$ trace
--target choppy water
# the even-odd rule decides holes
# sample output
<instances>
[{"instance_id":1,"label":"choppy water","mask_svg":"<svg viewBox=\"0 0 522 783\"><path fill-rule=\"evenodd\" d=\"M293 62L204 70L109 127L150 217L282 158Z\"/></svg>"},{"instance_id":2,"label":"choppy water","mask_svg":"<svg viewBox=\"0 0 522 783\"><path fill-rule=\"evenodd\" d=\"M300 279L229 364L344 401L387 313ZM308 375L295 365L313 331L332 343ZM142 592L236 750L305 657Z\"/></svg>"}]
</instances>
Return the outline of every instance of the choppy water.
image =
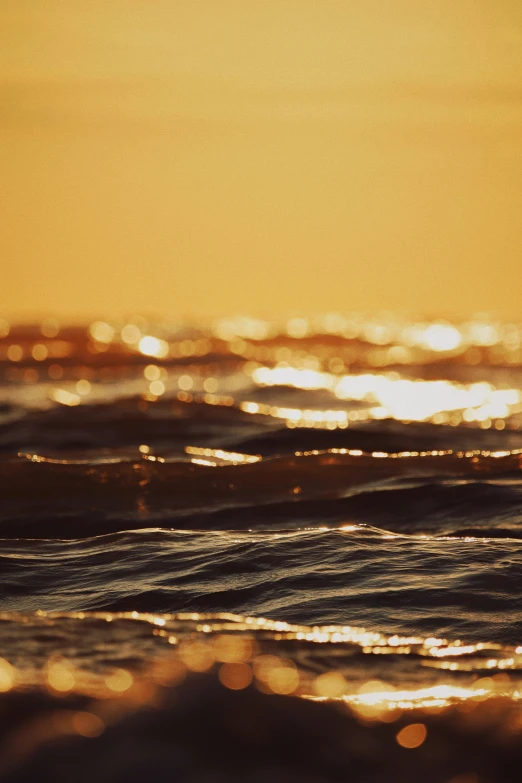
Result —
<instances>
[{"instance_id":1,"label":"choppy water","mask_svg":"<svg viewBox=\"0 0 522 783\"><path fill-rule=\"evenodd\" d=\"M224 322L197 330L181 325L146 325L138 319L131 326L96 323L89 328L13 327L0 342L0 466L2 506L0 512L0 640L3 658L15 667L20 681L38 681L57 652L76 666L76 685L101 681L115 667L141 670L194 638L209 640L225 632L254 639L259 651L284 656L304 672L304 695L315 693L307 678L332 670L344 676L344 697L355 699L362 683L375 680L420 698L463 698L478 684L518 696L522 669L522 428L522 362L519 327L496 324L380 326L348 321L322 332L294 319L290 333L255 322Z\"/></svg>"}]
</instances>

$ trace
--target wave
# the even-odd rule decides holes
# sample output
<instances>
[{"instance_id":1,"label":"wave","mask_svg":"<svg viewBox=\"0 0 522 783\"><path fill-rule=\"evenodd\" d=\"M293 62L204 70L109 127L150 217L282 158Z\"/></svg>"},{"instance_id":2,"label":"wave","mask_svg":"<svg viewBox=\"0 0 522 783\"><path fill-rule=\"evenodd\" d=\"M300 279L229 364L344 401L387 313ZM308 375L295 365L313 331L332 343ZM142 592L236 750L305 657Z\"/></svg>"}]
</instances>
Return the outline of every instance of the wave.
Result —
<instances>
[{"instance_id":1,"label":"wave","mask_svg":"<svg viewBox=\"0 0 522 783\"><path fill-rule=\"evenodd\" d=\"M81 397L63 389L62 403L49 399L47 386L43 392L38 407L13 402L4 404L5 411L0 413L0 452L35 451L50 452L116 449L120 451L146 444L175 453L182 452L187 444L257 453L266 456L293 453L298 450L341 448L391 452L445 450L510 450L522 446L522 437L517 429L482 429L459 418L460 426L456 427L428 421L404 423L391 415L377 420L356 418L362 404L357 401L337 403L338 412L353 410L355 418L346 422L336 422L337 411L318 410L316 420L307 421L306 416L314 413L309 392L293 388L287 405L281 405L281 388L271 389L272 405L242 402L242 396L191 395L181 392L176 396L149 397L145 395L129 396L125 385L114 391L101 387L102 401L90 400L80 404ZM288 427L285 416L302 415L305 427ZM263 389L248 394L257 399ZM297 401L293 397L305 394L305 399Z\"/></svg>"},{"instance_id":2,"label":"wave","mask_svg":"<svg viewBox=\"0 0 522 783\"><path fill-rule=\"evenodd\" d=\"M424 480L426 504L430 503L428 478L491 480L511 478L518 480L521 474L522 454L521 450L496 452L402 452L394 455L376 451L370 454L346 449L300 452L293 455L263 459L255 456L209 449L190 448L184 459L155 456L148 450L137 460L130 457L99 456L95 461L51 458L35 454L25 454L2 460L4 506L0 518L0 535L38 537L95 534L118 528L118 521L110 516L118 511L137 514L133 527L142 527L149 514L167 510L176 516L176 526L191 526L187 513L210 508L215 510L240 506L267 505L291 499L301 502L322 499L344 498L372 486L382 488L393 482ZM88 510L82 529L68 524L67 514L80 509ZM103 511L105 520L96 522L97 511ZM62 525L55 515L65 517ZM377 505L381 498L376 492Z\"/></svg>"},{"instance_id":3,"label":"wave","mask_svg":"<svg viewBox=\"0 0 522 783\"><path fill-rule=\"evenodd\" d=\"M2 572L2 607L11 611L64 610L146 611L152 607L158 612L196 611L201 612L236 611L254 616L272 617L305 624L343 624L346 620L390 634L445 636L479 642L487 639L504 644L522 643L522 623L516 600L522 586L522 541L514 539L478 538L447 536L403 535L353 523L337 529L311 529L248 532L147 529L82 539L35 541L24 539L2 541L0 560Z\"/></svg>"}]
</instances>

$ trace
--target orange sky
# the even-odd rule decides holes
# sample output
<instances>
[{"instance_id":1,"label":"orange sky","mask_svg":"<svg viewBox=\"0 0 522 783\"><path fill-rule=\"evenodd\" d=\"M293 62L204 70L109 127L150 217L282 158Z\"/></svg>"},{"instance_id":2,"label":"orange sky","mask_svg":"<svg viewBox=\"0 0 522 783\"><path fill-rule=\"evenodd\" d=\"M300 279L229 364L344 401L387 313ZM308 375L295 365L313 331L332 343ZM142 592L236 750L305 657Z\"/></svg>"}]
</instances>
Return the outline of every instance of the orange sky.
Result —
<instances>
[{"instance_id":1,"label":"orange sky","mask_svg":"<svg viewBox=\"0 0 522 783\"><path fill-rule=\"evenodd\" d=\"M382 310L459 316L483 310L514 319L522 314L522 2L513 0L227 0L2 0L0 7L0 180L2 232L0 308L6 314L40 312L77 316L138 311L193 315L243 312L268 315L339 310Z\"/></svg>"}]
</instances>

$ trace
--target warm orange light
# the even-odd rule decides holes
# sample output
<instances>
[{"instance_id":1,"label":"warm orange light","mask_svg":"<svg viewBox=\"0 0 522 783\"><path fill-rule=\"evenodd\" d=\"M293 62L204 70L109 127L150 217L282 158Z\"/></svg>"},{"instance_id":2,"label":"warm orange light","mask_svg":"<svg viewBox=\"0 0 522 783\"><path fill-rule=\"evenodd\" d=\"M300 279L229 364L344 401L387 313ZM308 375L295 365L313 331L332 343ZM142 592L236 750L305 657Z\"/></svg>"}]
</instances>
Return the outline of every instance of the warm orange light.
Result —
<instances>
[{"instance_id":1,"label":"warm orange light","mask_svg":"<svg viewBox=\"0 0 522 783\"><path fill-rule=\"evenodd\" d=\"M252 641L244 636L224 635L218 635L213 642L213 649L216 660L229 663L243 662L248 661L252 653Z\"/></svg>"},{"instance_id":2,"label":"warm orange light","mask_svg":"<svg viewBox=\"0 0 522 783\"><path fill-rule=\"evenodd\" d=\"M150 383L149 388L150 393L156 396L160 396L165 393L166 388L164 383L159 380L155 380Z\"/></svg>"},{"instance_id":3,"label":"warm orange light","mask_svg":"<svg viewBox=\"0 0 522 783\"><path fill-rule=\"evenodd\" d=\"M0 658L0 693L6 692L10 690L13 686L15 682L16 675L16 671L14 667L6 660L4 658Z\"/></svg>"},{"instance_id":4,"label":"warm orange light","mask_svg":"<svg viewBox=\"0 0 522 783\"><path fill-rule=\"evenodd\" d=\"M180 645L179 654L181 659L188 669L197 672L202 672L206 671L212 667L215 659L211 645L201 641L195 640L184 642Z\"/></svg>"},{"instance_id":5,"label":"warm orange light","mask_svg":"<svg viewBox=\"0 0 522 783\"><path fill-rule=\"evenodd\" d=\"M157 358L163 358L167 356L169 352L169 348L168 344L165 340L157 338L153 336L147 335L140 339L138 346L141 353L147 356L153 356Z\"/></svg>"},{"instance_id":6,"label":"warm orange light","mask_svg":"<svg viewBox=\"0 0 522 783\"><path fill-rule=\"evenodd\" d=\"M251 667L244 663L225 663L220 667L218 675L219 679L224 686L232 690L241 690L249 686L253 677L253 673Z\"/></svg>"},{"instance_id":7,"label":"warm orange light","mask_svg":"<svg viewBox=\"0 0 522 783\"><path fill-rule=\"evenodd\" d=\"M188 391L193 388L193 380L190 376L185 374L181 376L178 380L178 387L184 391Z\"/></svg>"},{"instance_id":8,"label":"warm orange light","mask_svg":"<svg viewBox=\"0 0 522 783\"><path fill-rule=\"evenodd\" d=\"M288 695L294 692L299 686L299 674L295 664L292 660L270 655L261 655L256 658L254 662L254 669L256 677L273 693L284 695Z\"/></svg>"},{"instance_id":9,"label":"warm orange light","mask_svg":"<svg viewBox=\"0 0 522 783\"><path fill-rule=\"evenodd\" d=\"M35 344L32 350L32 357L37 361L43 361L47 358L48 354L48 348L43 344Z\"/></svg>"},{"instance_id":10,"label":"warm orange light","mask_svg":"<svg viewBox=\"0 0 522 783\"><path fill-rule=\"evenodd\" d=\"M7 357L9 361L15 362L19 362L23 358L24 352L22 346L15 344L13 344L8 347L7 352Z\"/></svg>"},{"instance_id":11,"label":"warm orange light","mask_svg":"<svg viewBox=\"0 0 522 783\"><path fill-rule=\"evenodd\" d=\"M122 340L126 343L131 344L135 344L140 340L141 336L141 331L136 325L132 324L128 324L121 330L121 334Z\"/></svg>"},{"instance_id":12,"label":"warm orange light","mask_svg":"<svg viewBox=\"0 0 522 783\"><path fill-rule=\"evenodd\" d=\"M75 685L75 679L73 667L67 660L55 660L49 662L47 669L47 681L51 688L60 692L67 692L72 690Z\"/></svg>"},{"instance_id":13,"label":"warm orange light","mask_svg":"<svg viewBox=\"0 0 522 783\"><path fill-rule=\"evenodd\" d=\"M410 724L401 729L396 736L397 743L402 747L408 749L414 749L420 746L425 742L427 735L427 729L424 723L413 723L415 724Z\"/></svg>"},{"instance_id":14,"label":"warm orange light","mask_svg":"<svg viewBox=\"0 0 522 783\"><path fill-rule=\"evenodd\" d=\"M155 365L151 364L146 366L143 371L145 378L150 381L156 381L160 379L161 375L161 371L159 367Z\"/></svg>"},{"instance_id":15,"label":"warm orange light","mask_svg":"<svg viewBox=\"0 0 522 783\"><path fill-rule=\"evenodd\" d=\"M84 379L80 379L76 384L76 389L78 393L83 396L88 395L91 390L91 384L88 380Z\"/></svg>"},{"instance_id":16,"label":"warm orange light","mask_svg":"<svg viewBox=\"0 0 522 783\"><path fill-rule=\"evenodd\" d=\"M134 679L131 673L123 669L117 669L105 678L105 683L109 689L117 693L122 693L127 690L133 685Z\"/></svg>"},{"instance_id":17,"label":"warm orange light","mask_svg":"<svg viewBox=\"0 0 522 783\"><path fill-rule=\"evenodd\" d=\"M347 682L341 673L333 671L324 673L316 677L313 683L313 690L318 696L330 698L340 697L346 692L347 686Z\"/></svg>"},{"instance_id":18,"label":"warm orange light","mask_svg":"<svg viewBox=\"0 0 522 783\"><path fill-rule=\"evenodd\" d=\"M80 404L81 399L78 395L68 391L69 390L57 388L59 389L53 389L50 396L57 402L63 405L70 406L75 406Z\"/></svg>"},{"instance_id":19,"label":"warm orange light","mask_svg":"<svg viewBox=\"0 0 522 783\"><path fill-rule=\"evenodd\" d=\"M115 330L110 324L100 321L96 321L89 326L89 331L94 340L103 343L110 343L115 335Z\"/></svg>"},{"instance_id":20,"label":"warm orange light","mask_svg":"<svg viewBox=\"0 0 522 783\"><path fill-rule=\"evenodd\" d=\"M100 717L92 713L83 711L79 711L73 714L72 720L73 728L79 735L88 738L98 737L105 729L105 723Z\"/></svg>"}]
</instances>

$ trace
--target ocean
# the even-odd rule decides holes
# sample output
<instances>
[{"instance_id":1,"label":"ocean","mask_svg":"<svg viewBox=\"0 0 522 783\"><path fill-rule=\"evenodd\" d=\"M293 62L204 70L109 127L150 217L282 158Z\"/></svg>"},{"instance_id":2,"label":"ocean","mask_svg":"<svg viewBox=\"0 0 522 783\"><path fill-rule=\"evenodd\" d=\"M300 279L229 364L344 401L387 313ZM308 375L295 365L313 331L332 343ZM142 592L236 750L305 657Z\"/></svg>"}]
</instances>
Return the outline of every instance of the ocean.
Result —
<instances>
[{"instance_id":1,"label":"ocean","mask_svg":"<svg viewBox=\"0 0 522 783\"><path fill-rule=\"evenodd\" d=\"M509 716L509 738L519 743L522 650L522 326L478 318L457 324L439 320L408 322L394 318L330 315L273 322L250 318L229 318L195 324L139 318L66 326L52 320L27 325L0 323L0 478L0 690L34 718L34 693L63 709L73 699L126 704L124 721L153 701L158 688L177 692L187 714L207 702L204 694L187 708L188 681L218 682L220 705L235 697L289 702L299 721L305 710L327 706L371 731L393 732L393 747L421 764L373 771L359 759L356 780L516 780L506 770L467 767L432 742L431 722L446 714L466 716L468 743L470 715ZM31 780L39 763L38 780L66 780L40 748L57 737L46 735L6 761L5 780ZM75 741L103 742L119 720L86 706L67 708ZM324 762L308 773L272 763L248 768L251 780L341 780ZM191 749L176 780L238 780L222 760L202 773Z\"/></svg>"}]
</instances>

